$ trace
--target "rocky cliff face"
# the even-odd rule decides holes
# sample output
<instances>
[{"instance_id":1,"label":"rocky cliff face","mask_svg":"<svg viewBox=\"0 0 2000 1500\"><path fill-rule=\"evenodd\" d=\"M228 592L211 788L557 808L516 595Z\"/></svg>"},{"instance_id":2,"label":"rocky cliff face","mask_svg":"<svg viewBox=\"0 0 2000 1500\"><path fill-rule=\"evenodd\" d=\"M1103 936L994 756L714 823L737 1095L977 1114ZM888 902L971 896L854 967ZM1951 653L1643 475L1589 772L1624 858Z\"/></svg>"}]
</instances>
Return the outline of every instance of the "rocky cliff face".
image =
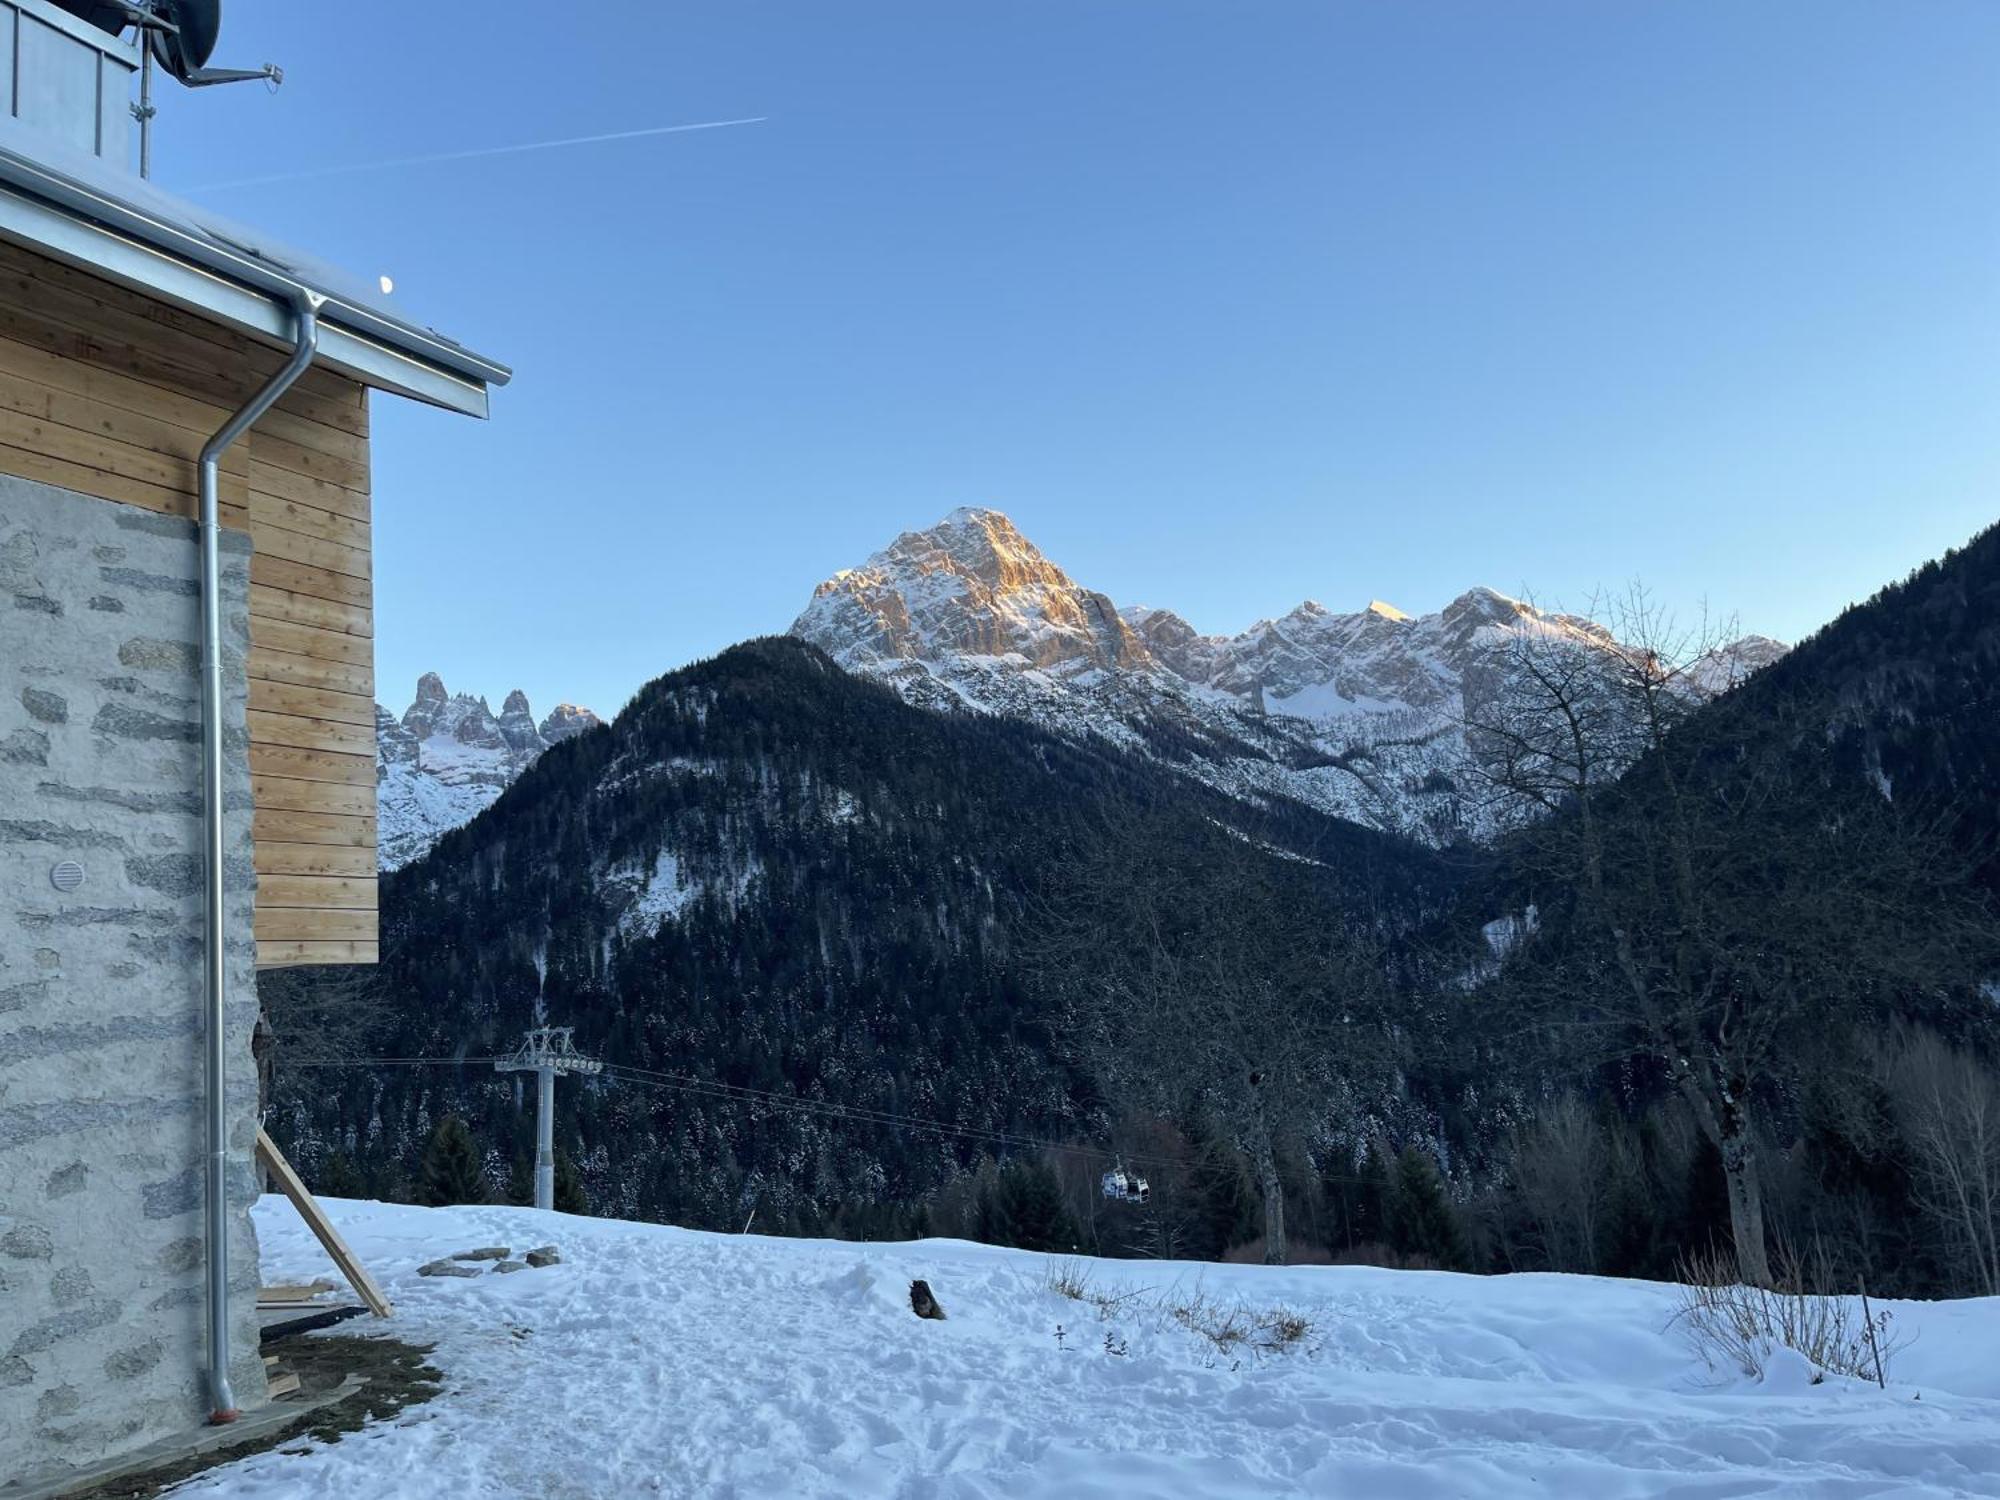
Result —
<instances>
[{"instance_id":1,"label":"rocky cliff face","mask_svg":"<svg viewBox=\"0 0 2000 1500\"><path fill-rule=\"evenodd\" d=\"M483 697L448 693L440 676L427 672L419 679L413 701L399 718L376 705L378 760L378 861L383 869L395 869L423 855L443 833L470 820L485 808L550 746L600 722L593 712L565 702L537 724L525 694L517 689L508 695L497 717Z\"/></svg>"},{"instance_id":2,"label":"rocky cliff face","mask_svg":"<svg viewBox=\"0 0 2000 1500\"><path fill-rule=\"evenodd\" d=\"M1203 635L1171 610L1141 606L1118 609L1103 595L1077 584L996 511L962 508L928 531L907 533L863 564L823 583L791 629L851 670L882 679L914 703L1018 715L1060 732L1089 734L1154 753L1207 783L1243 796L1283 795L1370 825L1439 842L1485 831L1460 785L1465 753L1458 727L1487 691L1495 645L1522 634L1556 638L1585 649L1621 650L1603 626L1579 616L1551 613L1485 588L1473 588L1433 614L1413 616L1380 601L1346 614L1309 601L1233 636ZM1777 642L1751 636L1706 659L1689 679L1700 691L1719 692L1785 651Z\"/></svg>"}]
</instances>

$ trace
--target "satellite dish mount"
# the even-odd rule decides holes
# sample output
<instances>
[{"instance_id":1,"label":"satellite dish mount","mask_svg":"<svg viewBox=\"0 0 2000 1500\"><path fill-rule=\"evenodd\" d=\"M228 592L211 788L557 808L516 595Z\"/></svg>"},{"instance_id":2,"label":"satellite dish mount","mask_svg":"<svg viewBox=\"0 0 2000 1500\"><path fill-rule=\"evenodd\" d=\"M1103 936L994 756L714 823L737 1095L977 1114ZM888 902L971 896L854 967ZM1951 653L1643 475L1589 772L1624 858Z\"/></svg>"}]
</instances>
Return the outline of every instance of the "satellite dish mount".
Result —
<instances>
[{"instance_id":1,"label":"satellite dish mount","mask_svg":"<svg viewBox=\"0 0 2000 1500\"><path fill-rule=\"evenodd\" d=\"M274 89L283 83L283 68L268 63L257 69L208 68L207 64L219 39L222 0L131 0L108 7L122 12L126 22L139 30L142 56L140 101L131 108L140 125L140 175L150 178L152 120L158 112L152 101L152 72L155 61L185 87L198 88L235 82L264 81Z\"/></svg>"}]
</instances>

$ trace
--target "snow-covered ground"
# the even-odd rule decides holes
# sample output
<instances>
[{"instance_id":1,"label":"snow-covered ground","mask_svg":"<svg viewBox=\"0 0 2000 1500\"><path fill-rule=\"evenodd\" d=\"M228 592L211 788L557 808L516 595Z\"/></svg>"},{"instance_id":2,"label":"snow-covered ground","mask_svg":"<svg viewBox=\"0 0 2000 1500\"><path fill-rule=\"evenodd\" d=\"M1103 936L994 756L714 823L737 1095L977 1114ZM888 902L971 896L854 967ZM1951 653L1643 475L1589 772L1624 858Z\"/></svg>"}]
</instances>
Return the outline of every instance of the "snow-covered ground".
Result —
<instances>
[{"instance_id":1,"label":"snow-covered ground","mask_svg":"<svg viewBox=\"0 0 2000 1500\"><path fill-rule=\"evenodd\" d=\"M725 1236L504 1208L431 1210L330 1200L328 1210L399 1306L384 1332L435 1345L447 1390L397 1421L306 1452L269 1452L205 1474L174 1494L240 1497L851 1497L1148 1497L1325 1495L1355 1500L1461 1497L1909 1497L2000 1496L2000 1300L1890 1305L1910 1347L1896 1359L1888 1392L1837 1377L1815 1387L1802 1366L1780 1359L1765 1379L1716 1382L1668 1325L1675 1294L1661 1285L1557 1276L1489 1278L1352 1269L1087 1262L1099 1290L1138 1293L1105 1316L1048 1289L1051 1258L949 1241L878 1245ZM1199 1292L1213 1304L1299 1311L1312 1329L1291 1353L1223 1355L1165 1310ZM257 1213L267 1282L336 1274L288 1204L266 1198ZM471 1280L419 1279L419 1263L474 1245L559 1243L563 1265ZM927 1278L950 1315L942 1324L913 1318L906 1293L911 1277Z\"/></svg>"}]
</instances>

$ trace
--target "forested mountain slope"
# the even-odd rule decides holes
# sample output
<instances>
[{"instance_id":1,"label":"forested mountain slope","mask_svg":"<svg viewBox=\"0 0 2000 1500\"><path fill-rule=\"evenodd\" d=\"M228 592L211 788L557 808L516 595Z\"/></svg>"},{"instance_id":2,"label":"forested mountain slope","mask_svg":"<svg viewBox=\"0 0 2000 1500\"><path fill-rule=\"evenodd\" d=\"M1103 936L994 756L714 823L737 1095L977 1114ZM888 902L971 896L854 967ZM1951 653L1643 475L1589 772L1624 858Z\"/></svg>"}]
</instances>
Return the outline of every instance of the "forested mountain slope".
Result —
<instances>
[{"instance_id":1,"label":"forested mountain slope","mask_svg":"<svg viewBox=\"0 0 2000 1500\"><path fill-rule=\"evenodd\" d=\"M1075 859L1107 826L1170 822L1197 866L1203 842L1267 847L1294 904L1404 926L1443 900L1450 880L1426 851L1280 800L1255 810L1110 746L1062 739L1010 718L932 714L838 668L811 645L780 638L750 643L654 682L616 720L551 747L488 811L384 882L384 948L368 1056L489 1058L538 1022L575 1025L579 1045L616 1063L984 1130L1097 1138L1096 1092L1053 1043L1049 1005L1024 972L1012 940L1050 868ZM754 1209L765 1226L813 1227L908 1207L978 1155L976 1142L601 1080L563 1083L562 1140L600 1211L733 1229ZM518 1169L528 1148L533 1096L484 1065L392 1067L335 1074L285 1067L281 1015L275 1130L319 1181L376 1192L405 1192L426 1136L446 1111L467 1115L496 1185Z\"/></svg>"},{"instance_id":2,"label":"forested mountain slope","mask_svg":"<svg viewBox=\"0 0 2000 1500\"><path fill-rule=\"evenodd\" d=\"M1987 887L2000 891L2000 526L1995 526L1846 612L1765 673L1745 691L1744 706L1753 707L1783 694L1804 692L1824 695L1831 734L1842 765L1872 782L1885 796L1945 821L1961 849L1976 859Z\"/></svg>"},{"instance_id":3,"label":"forested mountain slope","mask_svg":"<svg viewBox=\"0 0 2000 1500\"><path fill-rule=\"evenodd\" d=\"M1841 617L1731 693L1701 705L1672 696L1668 661L1645 654L1602 674L1544 654L1537 693L1518 698L1482 732L1511 747L1496 792L1554 813L1522 822L1457 917L1472 963L1476 1054L1488 1076L1544 1080L1529 1107L1547 1117L1571 1090L1585 1097L1566 1140L1516 1142L1515 1183L1533 1179L1537 1153L1609 1160L1641 1153L1634 1131L1680 1122L1697 1131L1715 1188L1726 1189L1734 1257L1746 1275L1762 1280L1769 1246L1819 1247L1839 1275L1907 1287L2000 1290L2000 1162L1979 1132L2000 1109L1993 998L2000 975L2000 926L1994 903L2000 784L2000 531L1989 531ZM1628 737L1608 759L1630 765L1614 779L1597 775L1583 724Z\"/></svg>"}]
</instances>

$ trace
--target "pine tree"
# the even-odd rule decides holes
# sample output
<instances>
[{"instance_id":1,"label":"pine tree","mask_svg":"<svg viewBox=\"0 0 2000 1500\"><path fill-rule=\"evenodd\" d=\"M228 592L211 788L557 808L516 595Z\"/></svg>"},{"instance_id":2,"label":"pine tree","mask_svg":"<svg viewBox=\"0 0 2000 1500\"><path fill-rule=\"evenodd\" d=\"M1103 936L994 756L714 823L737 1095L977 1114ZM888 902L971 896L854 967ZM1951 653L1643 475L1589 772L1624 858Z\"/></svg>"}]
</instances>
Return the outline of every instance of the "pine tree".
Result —
<instances>
[{"instance_id":1,"label":"pine tree","mask_svg":"<svg viewBox=\"0 0 2000 1500\"><path fill-rule=\"evenodd\" d=\"M1074 1250L1078 1237L1075 1225L1062 1200L1060 1185L1052 1171L1041 1162L1013 1162L983 1183L976 1212L977 1233L984 1242L1040 1251Z\"/></svg>"},{"instance_id":2,"label":"pine tree","mask_svg":"<svg viewBox=\"0 0 2000 1500\"><path fill-rule=\"evenodd\" d=\"M1054 1173L1042 1162L1014 1163L1001 1177L1001 1197L1011 1233L1010 1243L1020 1248L1041 1251L1073 1250L1079 1237L1070 1214L1063 1202L1060 1185Z\"/></svg>"},{"instance_id":3,"label":"pine tree","mask_svg":"<svg viewBox=\"0 0 2000 1500\"><path fill-rule=\"evenodd\" d=\"M344 1152L336 1150L326 1158L316 1176L315 1191L318 1196L350 1198L363 1196L365 1189L364 1180L354 1164Z\"/></svg>"},{"instance_id":4,"label":"pine tree","mask_svg":"<svg viewBox=\"0 0 2000 1500\"><path fill-rule=\"evenodd\" d=\"M439 1121L426 1148L420 1170L420 1190L422 1201L431 1206L487 1203L492 1197L483 1171L481 1157L465 1121L456 1115L448 1115Z\"/></svg>"},{"instance_id":5,"label":"pine tree","mask_svg":"<svg viewBox=\"0 0 2000 1500\"><path fill-rule=\"evenodd\" d=\"M1394 1188L1394 1174L1388 1153L1379 1139L1370 1143L1358 1174L1346 1172L1344 1159L1328 1176L1326 1184L1327 1201L1335 1210L1329 1236L1329 1248L1337 1252L1388 1243L1389 1210Z\"/></svg>"},{"instance_id":6,"label":"pine tree","mask_svg":"<svg viewBox=\"0 0 2000 1500\"><path fill-rule=\"evenodd\" d=\"M1401 1254L1422 1257L1444 1269L1463 1269L1469 1259L1464 1235L1434 1161L1414 1146L1405 1148L1397 1160L1389 1218L1390 1244Z\"/></svg>"}]
</instances>

